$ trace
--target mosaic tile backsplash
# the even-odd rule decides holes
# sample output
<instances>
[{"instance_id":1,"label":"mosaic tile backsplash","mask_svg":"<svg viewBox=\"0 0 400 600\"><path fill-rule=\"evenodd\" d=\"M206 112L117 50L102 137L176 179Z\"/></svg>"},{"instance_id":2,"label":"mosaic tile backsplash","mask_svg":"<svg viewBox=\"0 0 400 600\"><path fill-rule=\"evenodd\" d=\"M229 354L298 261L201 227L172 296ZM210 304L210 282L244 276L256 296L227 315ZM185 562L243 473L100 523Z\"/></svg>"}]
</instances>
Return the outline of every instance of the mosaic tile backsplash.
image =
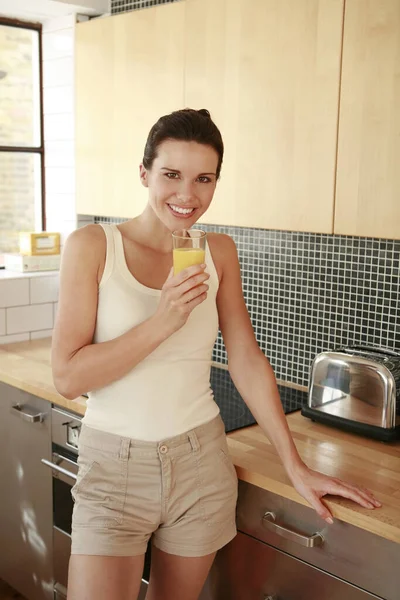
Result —
<instances>
[{"instance_id":1,"label":"mosaic tile backsplash","mask_svg":"<svg viewBox=\"0 0 400 600\"><path fill-rule=\"evenodd\" d=\"M304 385L308 383L311 363L316 354L324 350L359 344L376 345L400 350L400 279L399 275L400 241L384 240L344 236L211 226L204 229L228 234L236 241L241 265L244 295L259 345L271 361L277 375L281 379ZM214 350L216 361L227 363L227 358L221 336L219 336Z\"/></svg>"},{"instance_id":2,"label":"mosaic tile backsplash","mask_svg":"<svg viewBox=\"0 0 400 600\"><path fill-rule=\"evenodd\" d=\"M146 8L153 6L179 1L181 0L111 0L111 14L116 14Z\"/></svg>"},{"instance_id":3,"label":"mosaic tile backsplash","mask_svg":"<svg viewBox=\"0 0 400 600\"><path fill-rule=\"evenodd\" d=\"M279 379L307 386L312 361L316 354L324 350L359 344L374 345L400 350L400 241L342 236L207 225L200 225L207 231L225 233L231 236L237 245L242 274L244 296L259 345L271 362ZM214 360L226 364L228 360L220 333L214 349ZM119 222L122 220L95 217L95 221Z\"/></svg>"}]
</instances>

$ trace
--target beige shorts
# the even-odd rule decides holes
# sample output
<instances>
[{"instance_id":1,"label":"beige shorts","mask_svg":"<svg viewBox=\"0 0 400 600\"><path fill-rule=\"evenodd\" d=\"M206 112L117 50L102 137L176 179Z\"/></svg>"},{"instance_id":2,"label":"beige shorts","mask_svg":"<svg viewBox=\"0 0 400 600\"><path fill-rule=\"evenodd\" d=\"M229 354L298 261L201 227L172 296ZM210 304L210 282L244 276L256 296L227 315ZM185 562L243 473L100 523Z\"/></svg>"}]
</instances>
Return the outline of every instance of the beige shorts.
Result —
<instances>
[{"instance_id":1,"label":"beige shorts","mask_svg":"<svg viewBox=\"0 0 400 600\"><path fill-rule=\"evenodd\" d=\"M236 536L237 475L229 455L223 423L219 416L210 422L184 434L159 442L138 441L93 429L83 425L79 443L79 473L72 494L75 502L72 523L72 554L130 556L144 554L150 539L157 548L171 554L190 557L202 556L215 552Z\"/></svg>"}]
</instances>

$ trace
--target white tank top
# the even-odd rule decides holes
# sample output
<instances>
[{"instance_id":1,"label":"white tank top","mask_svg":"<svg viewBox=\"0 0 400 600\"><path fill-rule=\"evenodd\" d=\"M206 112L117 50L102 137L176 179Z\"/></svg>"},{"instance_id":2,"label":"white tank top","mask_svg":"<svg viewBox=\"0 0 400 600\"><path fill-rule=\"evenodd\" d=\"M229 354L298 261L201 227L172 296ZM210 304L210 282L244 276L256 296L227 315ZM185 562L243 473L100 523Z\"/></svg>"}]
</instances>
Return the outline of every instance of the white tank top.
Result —
<instances>
[{"instance_id":1,"label":"white tank top","mask_svg":"<svg viewBox=\"0 0 400 600\"><path fill-rule=\"evenodd\" d=\"M135 439L150 441L160 441L187 431L211 420L219 413L210 385L210 373L213 348L218 331L218 319L216 300L219 282L210 251L207 244L206 257L207 270L210 275L207 299L193 310L186 324L171 336L122 378L103 388L90 392L85 416L83 421L86 425L100 430ZM136 280L129 270L125 259L122 236L116 225L102 225L107 239L106 261L103 275L99 285L97 319L93 343L100 343L116 338L149 318L156 312L162 291L146 287Z\"/></svg>"}]
</instances>

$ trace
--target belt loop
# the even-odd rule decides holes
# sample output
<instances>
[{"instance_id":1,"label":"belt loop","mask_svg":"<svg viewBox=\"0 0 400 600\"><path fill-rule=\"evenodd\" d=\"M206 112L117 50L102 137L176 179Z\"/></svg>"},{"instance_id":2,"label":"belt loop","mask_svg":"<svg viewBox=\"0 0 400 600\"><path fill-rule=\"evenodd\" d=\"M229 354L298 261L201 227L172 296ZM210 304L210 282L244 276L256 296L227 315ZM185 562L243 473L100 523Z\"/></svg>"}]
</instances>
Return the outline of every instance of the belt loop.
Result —
<instances>
[{"instance_id":1,"label":"belt loop","mask_svg":"<svg viewBox=\"0 0 400 600\"><path fill-rule=\"evenodd\" d=\"M197 436L195 432L196 431L190 431L188 434L189 441L191 445L192 449L193 452L197 452L200 448L200 444Z\"/></svg>"},{"instance_id":2,"label":"belt loop","mask_svg":"<svg viewBox=\"0 0 400 600\"><path fill-rule=\"evenodd\" d=\"M123 437L119 439L121 440L119 454L119 458L123 460L127 460L129 457L129 453L131 440L128 438Z\"/></svg>"}]
</instances>

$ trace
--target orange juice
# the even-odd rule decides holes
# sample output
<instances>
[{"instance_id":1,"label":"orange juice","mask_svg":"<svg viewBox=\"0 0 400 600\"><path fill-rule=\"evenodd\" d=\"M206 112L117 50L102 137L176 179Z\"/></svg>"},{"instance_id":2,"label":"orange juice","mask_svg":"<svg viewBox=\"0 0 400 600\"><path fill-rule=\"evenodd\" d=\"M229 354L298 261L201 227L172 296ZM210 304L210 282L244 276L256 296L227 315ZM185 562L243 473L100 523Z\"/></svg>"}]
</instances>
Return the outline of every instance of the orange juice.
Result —
<instances>
[{"instance_id":1,"label":"orange juice","mask_svg":"<svg viewBox=\"0 0 400 600\"><path fill-rule=\"evenodd\" d=\"M174 275L176 275L185 269L191 266L195 265L199 265L205 263L205 250L197 248L173 248L173 257Z\"/></svg>"}]
</instances>

